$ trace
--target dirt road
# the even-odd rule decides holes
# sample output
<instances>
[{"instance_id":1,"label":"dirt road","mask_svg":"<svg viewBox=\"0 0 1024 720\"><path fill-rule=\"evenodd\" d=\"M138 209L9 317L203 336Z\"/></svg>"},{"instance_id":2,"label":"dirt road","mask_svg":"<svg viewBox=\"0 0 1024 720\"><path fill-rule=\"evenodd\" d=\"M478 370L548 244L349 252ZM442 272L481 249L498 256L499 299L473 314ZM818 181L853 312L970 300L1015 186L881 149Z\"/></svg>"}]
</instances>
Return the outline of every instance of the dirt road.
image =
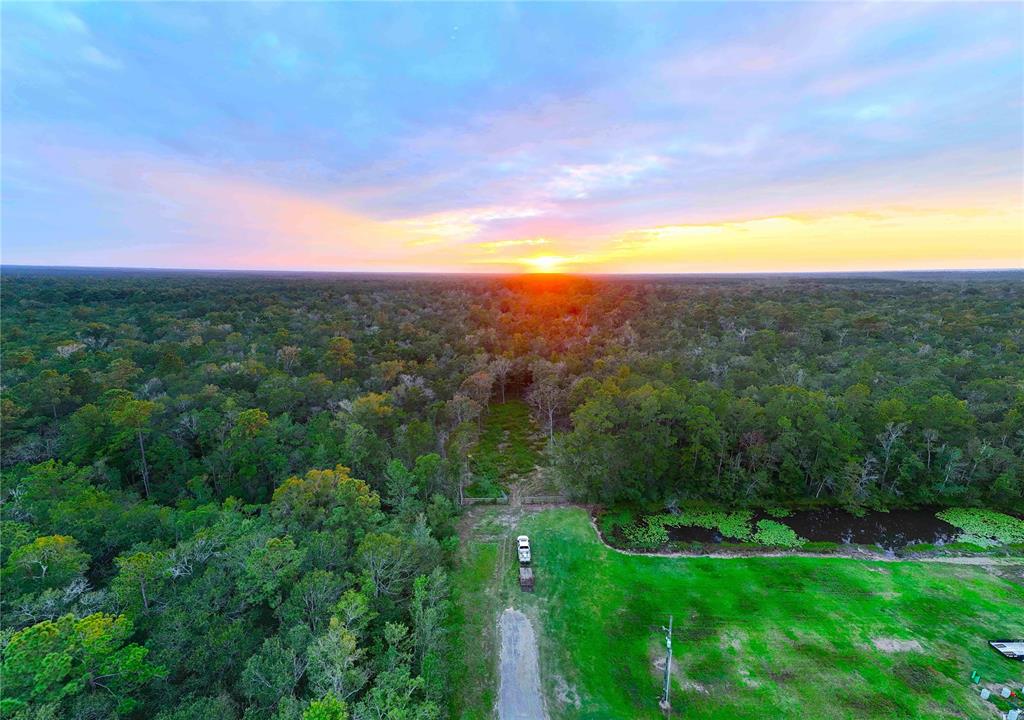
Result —
<instances>
[{"instance_id":1,"label":"dirt road","mask_svg":"<svg viewBox=\"0 0 1024 720\"><path fill-rule=\"evenodd\" d=\"M500 635L500 685L497 703L498 720L547 720L540 684L537 644L531 623L525 614L509 607L501 615L498 624Z\"/></svg>"}]
</instances>

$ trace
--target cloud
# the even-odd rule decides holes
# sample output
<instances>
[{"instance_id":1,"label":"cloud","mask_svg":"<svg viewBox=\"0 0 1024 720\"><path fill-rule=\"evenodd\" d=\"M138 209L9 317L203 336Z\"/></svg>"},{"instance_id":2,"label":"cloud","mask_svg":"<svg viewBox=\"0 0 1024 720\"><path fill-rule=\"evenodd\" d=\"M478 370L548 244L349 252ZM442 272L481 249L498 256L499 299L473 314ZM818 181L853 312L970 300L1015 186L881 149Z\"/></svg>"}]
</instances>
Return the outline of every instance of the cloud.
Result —
<instances>
[{"instance_id":1,"label":"cloud","mask_svg":"<svg viewBox=\"0 0 1024 720\"><path fill-rule=\"evenodd\" d=\"M26 90L41 87L56 93L56 99L74 99L80 104L84 89L82 80L90 70L121 70L125 65L93 31L80 14L70 11L64 6L47 3L6 3L3 8L3 62L4 84L12 88L11 95L16 100L9 105L17 108L17 100L25 96ZM5 109L5 122L12 114L8 105ZM36 106L41 103L25 101L26 105Z\"/></svg>"},{"instance_id":2,"label":"cloud","mask_svg":"<svg viewBox=\"0 0 1024 720\"><path fill-rule=\"evenodd\" d=\"M765 127L753 127L747 129L734 138L720 141L711 140L697 141L682 141L675 143L672 147L674 151L688 153L713 158L742 158L751 156L763 148L768 139L769 133Z\"/></svg>"},{"instance_id":3,"label":"cloud","mask_svg":"<svg viewBox=\"0 0 1024 720\"><path fill-rule=\"evenodd\" d=\"M762 84L773 79L793 77L802 72L835 60L877 27L919 12L913 8L876 8L867 3L795 5L790 12L772 15L746 26L753 29L728 34L725 39L712 39L695 49L685 50L663 62L658 72L665 81L677 84L697 83L703 87L720 86L724 80L738 80L750 85Z\"/></svg>"},{"instance_id":4,"label":"cloud","mask_svg":"<svg viewBox=\"0 0 1024 720\"><path fill-rule=\"evenodd\" d=\"M559 166L555 171L555 177L546 184L547 191L556 198L565 198L576 199L585 198L598 191L615 189L629 186L641 176L665 167L667 163L665 158L653 154L649 154L631 159L624 159L603 163L592 163Z\"/></svg>"},{"instance_id":5,"label":"cloud","mask_svg":"<svg viewBox=\"0 0 1024 720\"><path fill-rule=\"evenodd\" d=\"M950 66L957 67L1019 54L1020 48L1011 41L1003 39L989 40L985 42L958 48L937 47L922 57L907 59L891 59L886 62L827 73L811 82L807 88L809 92L824 96L840 96L874 87L895 80L903 79L924 73L939 71Z\"/></svg>"},{"instance_id":6,"label":"cloud","mask_svg":"<svg viewBox=\"0 0 1024 720\"><path fill-rule=\"evenodd\" d=\"M30 12L36 21L57 32L84 35L90 35L88 26L79 16L63 7L49 3L30 3L28 7Z\"/></svg>"},{"instance_id":7,"label":"cloud","mask_svg":"<svg viewBox=\"0 0 1024 720\"><path fill-rule=\"evenodd\" d=\"M103 52L94 46L88 45L83 48L81 56L87 62L93 65L104 68L114 70L119 70L123 68L123 63L119 60Z\"/></svg>"},{"instance_id":8,"label":"cloud","mask_svg":"<svg viewBox=\"0 0 1024 720\"><path fill-rule=\"evenodd\" d=\"M472 268L641 272L678 272L810 270L863 270L908 267L1012 267L1021 266L1022 206L994 200L988 206L953 200L944 208L908 205L813 213L789 213L734 219L632 226L601 233L546 214L546 208L526 205L482 206L398 219L380 219L354 211L338 198L329 199L148 154L76 149L50 145L36 149L35 156L50 165L49 175L73 180L90 193L102 192L119 223L101 246L74 222L65 223L65 241L80 248L62 255L63 262L95 265L134 264L162 267L399 270L467 270ZM537 223L537 234L502 236L505 222ZM36 260L22 248L20 262Z\"/></svg>"},{"instance_id":9,"label":"cloud","mask_svg":"<svg viewBox=\"0 0 1024 720\"><path fill-rule=\"evenodd\" d=\"M251 267L390 269L440 269L444 263L465 267L476 257L506 248L547 244L544 238L508 239L498 242L472 242L488 225L541 216L543 208L521 205L471 207L398 219L377 218L353 210L342 197L324 197L144 152L115 152L47 144L45 131L36 135L35 159L49 165L46 175L70 181L114 207L123 232L121 241L130 244L143 237L153 253L147 264L152 266ZM48 195L48 187L30 184L29 169L15 157L6 166L19 171L13 181L32 193Z\"/></svg>"},{"instance_id":10,"label":"cloud","mask_svg":"<svg viewBox=\"0 0 1024 720\"><path fill-rule=\"evenodd\" d=\"M472 247L478 250L482 250L488 252L492 252L512 247L523 247L548 245L551 241L545 238L532 238L528 239L513 239L497 241L474 243Z\"/></svg>"},{"instance_id":11,"label":"cloud","mask_svg":"<svg viewBox=\"0 0 1024 720\"><path fill-rule=\"evenodd\" d=\"M430 214L392 222L416 235L417 239L412 242L413 245L422 245L448 241L466 240L471 238L481 231L484 226L497 221L536 217L542 214L543 210L537 207L512 205L471 208Z\"/></svg>"}]
</instances>

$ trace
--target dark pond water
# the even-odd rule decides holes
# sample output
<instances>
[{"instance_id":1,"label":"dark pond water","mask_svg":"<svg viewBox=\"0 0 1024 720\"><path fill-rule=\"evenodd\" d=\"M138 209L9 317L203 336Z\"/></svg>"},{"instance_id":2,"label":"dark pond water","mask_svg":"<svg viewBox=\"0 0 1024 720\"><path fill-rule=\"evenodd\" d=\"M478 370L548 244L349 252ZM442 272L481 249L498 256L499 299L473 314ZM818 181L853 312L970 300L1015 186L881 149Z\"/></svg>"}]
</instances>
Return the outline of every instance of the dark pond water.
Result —
<instances>
[{"instance_id":1,"label":"dark pond water","mask_svg":"<svg viewBox=\"0 0 1024 720\"><path fill-rule=\"evenodd\" d=\"M784 518L773 518L767 514L755 513L752 524L762 519L774 519L791 527L798 535L812 542L827 542L877 545L888 550L895 550L911 544L928 543L939 545L952 542L960 531L955 527L936 517L935 513L943 508L924 508L909 510L892 510L888 512L868 512L859 517L838 508L820 508L811 510L799 510ZM670 540L711 544L736 541L725 538L715 530L691 527L668 527Z\"/></svg>"}]
</instances>

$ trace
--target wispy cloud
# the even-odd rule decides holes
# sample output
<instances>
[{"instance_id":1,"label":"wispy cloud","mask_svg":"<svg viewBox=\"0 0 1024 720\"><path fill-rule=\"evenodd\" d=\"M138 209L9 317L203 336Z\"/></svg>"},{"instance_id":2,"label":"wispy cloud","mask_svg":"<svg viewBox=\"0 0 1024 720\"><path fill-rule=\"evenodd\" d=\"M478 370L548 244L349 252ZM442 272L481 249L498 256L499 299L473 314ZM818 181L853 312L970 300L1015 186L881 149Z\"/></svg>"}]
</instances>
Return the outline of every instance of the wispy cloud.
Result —
<instances>
[{"instance_id":1,"label":"wispy cloud","mask_svg":"<svg viewBox=\"0 0 1024 720\"><path fill-rule=\"evenodd\" d=\"M482 228L490 223L507 220L536 217L542 214L541 208L526 206L491 206L493 207L471 208L425 215L394 222L392 224L405 228L418 238L411 243L415 245L433 244L444 241L457 241L470 239L480 232Z\"/></svg>"},{"instance_id":2,"label":"wispy cloud","mask_svg":"<svg viewBox=\"0 0 1024 720\"><path fill-rule=\"evenodd\" d=\"M488 252L492 252L505 249L548 245L552 242L545 238L529 238L527 239L513 239L497 241L474 243L472 248Z\"/></svg>"},{"instance_id":3,"label":"wispy cloud","mask_svg":"<svg viewBox=\"0 0 1024 720\"><path fill-rule=\"evenodd\" d=\"M640 177L664 167L668 164L665 158L651 154L627 159L620 159L603 163L592 163L559 166L555 171L555 175L548 183L546 188L554 197L576 199L585 198L598 191L615 189L629 186Z\"/></svg>"},{"instance_id":4,"label":"wispy cloud","mask_svg":"<svg viewBox=\"0 0 1024 720\"><path fill-rule=\"evenodd\" d=\"M911 78L920 73L936 71L949 66L957 67L1020 54L1020 46L1007 39L1001 38L996 40L957 48L936 47L921 57L905 59L890 59L886 62L873 63L860 67L831 72L813 80L807 89L812 93L825 96L841 96L904 78Z\"/></svg>"},{"instance_id":5,"label":"wispy cloud","mask_svg":"<svg viewBox=\"0 0 1024 720\"><path fill-rule=\"evenodd\" d=\"M86 45L82 51L82 58L87 62L93 65L104 68L114 70L119 70L124 67L121 61L105 53L92 45Z\"/></svg>"}]
</instances>

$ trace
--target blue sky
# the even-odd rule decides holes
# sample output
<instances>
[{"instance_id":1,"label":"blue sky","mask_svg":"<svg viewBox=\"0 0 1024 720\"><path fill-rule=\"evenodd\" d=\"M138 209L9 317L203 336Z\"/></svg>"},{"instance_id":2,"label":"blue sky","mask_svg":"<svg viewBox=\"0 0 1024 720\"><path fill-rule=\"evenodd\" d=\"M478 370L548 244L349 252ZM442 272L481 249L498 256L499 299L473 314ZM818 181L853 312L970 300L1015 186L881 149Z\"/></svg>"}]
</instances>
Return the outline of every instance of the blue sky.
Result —
<instances>
[{"instance_id":1,"label":"blue sky","mask_svg":"<svg viewBox=\"0 0 1024 720\"><path fill-rule=\"evenodd\" d=\"M695 4L376 4L104 3L59 5L4 3L3 12L3 262L24 264L391 270L777 270L1024 266L1024 229L1021 214L1024 11L1019 4Z\"/></svg>"}]
</instances>

